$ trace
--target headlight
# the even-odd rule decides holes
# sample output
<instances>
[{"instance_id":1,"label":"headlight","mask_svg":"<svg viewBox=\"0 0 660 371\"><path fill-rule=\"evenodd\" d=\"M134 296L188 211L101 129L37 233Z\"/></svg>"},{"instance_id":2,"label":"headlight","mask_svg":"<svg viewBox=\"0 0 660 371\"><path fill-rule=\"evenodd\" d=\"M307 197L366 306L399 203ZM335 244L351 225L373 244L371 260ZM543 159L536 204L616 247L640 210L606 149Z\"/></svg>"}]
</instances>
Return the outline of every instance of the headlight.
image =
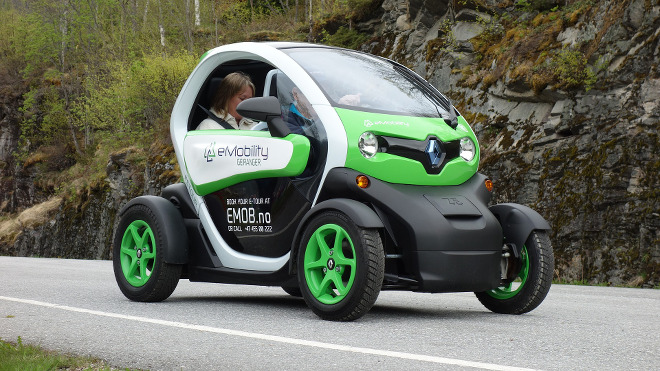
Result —
<instances>
[{"instance_id":1,"label":"headlight","mask_svg":"<svg viewBox=\"0 0 660 371\"><path fill-rule=\"evenodd\" d=\"M465 137L460 140L460 155L464 160L469 162L470 161L474 158L476 152L476 148L474 143L470 138L466 137Z\"/></svg>"},{"instance_id":2,"label":"headlight","mask_svg":"<svg viewBox=\"0 0 660 371\"><path fill-rule=\"evenodd\" d=\"M360 136L358 144L359 149L362 154L365 158L371 158L377 153L378 149L378 141L376 136L371 132L365 132Z\"/></svg>"}]
</instances>

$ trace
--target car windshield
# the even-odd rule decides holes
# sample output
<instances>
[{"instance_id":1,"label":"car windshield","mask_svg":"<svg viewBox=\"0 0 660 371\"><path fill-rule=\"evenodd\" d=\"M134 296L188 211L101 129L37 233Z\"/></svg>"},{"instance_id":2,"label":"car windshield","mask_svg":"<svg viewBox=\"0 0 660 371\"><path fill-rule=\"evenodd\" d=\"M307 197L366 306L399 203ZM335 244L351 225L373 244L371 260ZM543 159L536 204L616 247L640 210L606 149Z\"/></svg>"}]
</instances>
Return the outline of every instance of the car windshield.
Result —
<instances>
[{"instance_id":1,"label":"car windshield","mask_svg":"<svg viewBox=\"0 0 660 371\"><path fill-rule=\"evenodd\" d=\"M321 88L333 106L366 111L425 117L450 117L451 103L427 82L407 68L391 61L366 54L348 50L329 48L292 48L283 50L306 70Z\"/></svg>"}]
</instances>

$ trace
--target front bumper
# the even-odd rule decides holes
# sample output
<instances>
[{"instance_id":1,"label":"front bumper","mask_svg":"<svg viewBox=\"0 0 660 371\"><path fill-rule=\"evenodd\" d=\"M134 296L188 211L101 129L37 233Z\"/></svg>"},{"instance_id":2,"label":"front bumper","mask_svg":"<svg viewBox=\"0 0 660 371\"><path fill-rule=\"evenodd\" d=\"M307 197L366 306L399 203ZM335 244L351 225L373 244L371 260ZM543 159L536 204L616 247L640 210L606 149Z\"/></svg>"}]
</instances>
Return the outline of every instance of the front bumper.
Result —
<instances>
[{"instance_id":1,"label":"front bumper","mask_svg":"<svg viewBox=\"0 0 660 371\"><path fill-rule=\"evenodd\" d=\"M438 292L482 291L495 288L499 285L501 278L500 264L503 241L502 227L487 206L491 196L484 186L485 176L478 173L460 186L420 186L386 183L372 177L369 188L361 189L355 183L355 177L361 173L348 169L334 169L328 175L321 197L340 197L351 198L371 205L383 222L387 232L386 245L386 255L398 261L387 261L385 289L389 286L396 288L396 280L415 291Z\"/></svg>"}]
</instances>

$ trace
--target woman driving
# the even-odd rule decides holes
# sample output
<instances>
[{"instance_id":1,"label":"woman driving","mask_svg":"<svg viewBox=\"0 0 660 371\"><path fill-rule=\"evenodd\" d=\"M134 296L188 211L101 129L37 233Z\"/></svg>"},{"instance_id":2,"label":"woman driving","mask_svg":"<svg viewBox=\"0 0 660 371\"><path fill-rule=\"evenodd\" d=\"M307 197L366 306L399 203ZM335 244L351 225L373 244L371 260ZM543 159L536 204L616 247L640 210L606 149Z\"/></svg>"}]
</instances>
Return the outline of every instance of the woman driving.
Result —
<instances>
[{"instance_id":1,"label":"woman driving","mask_svg":"<svg viewBox=\"0 0 660 371\"><path fill-rule=\"evenodd\" d=\"M257 122L241 116L236 110L237 105L244 100L254 96L255 87L248 75L242 72L234 72L227 75L219 85L215 93L209 117L205 119L198 125L197 130L224 129L227 125L221 125L222 121L235 129L250 130Z\"/></svg>"}]
</instances>

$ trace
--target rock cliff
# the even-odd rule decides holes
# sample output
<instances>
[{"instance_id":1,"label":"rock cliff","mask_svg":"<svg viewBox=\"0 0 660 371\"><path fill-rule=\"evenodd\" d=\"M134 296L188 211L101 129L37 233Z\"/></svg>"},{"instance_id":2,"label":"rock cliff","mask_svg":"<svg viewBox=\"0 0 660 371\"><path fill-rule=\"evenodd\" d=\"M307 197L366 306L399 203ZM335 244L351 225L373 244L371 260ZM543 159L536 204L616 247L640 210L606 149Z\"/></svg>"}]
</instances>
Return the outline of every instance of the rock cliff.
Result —
<instances>
[{"instance_id":1,"label":"rock cliff","mask_svg":"<svg viewBox=\"0 0 660 371\"><path fill-rule=\"evenodd\" d=\"M560 280L656 287L660 282L660 166L658 130L660 126L660 2L644 0L620 1L517 1L497 1L385 0L382 5L385 11L374 37L364 49L394 59L409 66L447 94L471 123L480 140L483 152L480 171L491 176L496 185L496 202L519 202L534 207L551 222L556 261L556 278Z\"/></svg>"},{"instance_id":2,"label":"rock cliff","mask_svg":"<svg viewBox=\"0 0 660 371\"><path fill-rule=\"evenodd\" d=\"M0 254L9 255L87 259L111 259L111 241L118 211L129 199L146 194L160 194L163 187L178 181L180 174L171 143L163 143L156 141L148 150L145 162L131 160L136 152L142 155L143 149L131 147L109 155L106 170L106 178L98 183L79 188L78 192L67 199L57 196L40 203L38 198L32 198L34 206L25 208L13 219L0 221Z\"/></svg>"}]
</instances>

